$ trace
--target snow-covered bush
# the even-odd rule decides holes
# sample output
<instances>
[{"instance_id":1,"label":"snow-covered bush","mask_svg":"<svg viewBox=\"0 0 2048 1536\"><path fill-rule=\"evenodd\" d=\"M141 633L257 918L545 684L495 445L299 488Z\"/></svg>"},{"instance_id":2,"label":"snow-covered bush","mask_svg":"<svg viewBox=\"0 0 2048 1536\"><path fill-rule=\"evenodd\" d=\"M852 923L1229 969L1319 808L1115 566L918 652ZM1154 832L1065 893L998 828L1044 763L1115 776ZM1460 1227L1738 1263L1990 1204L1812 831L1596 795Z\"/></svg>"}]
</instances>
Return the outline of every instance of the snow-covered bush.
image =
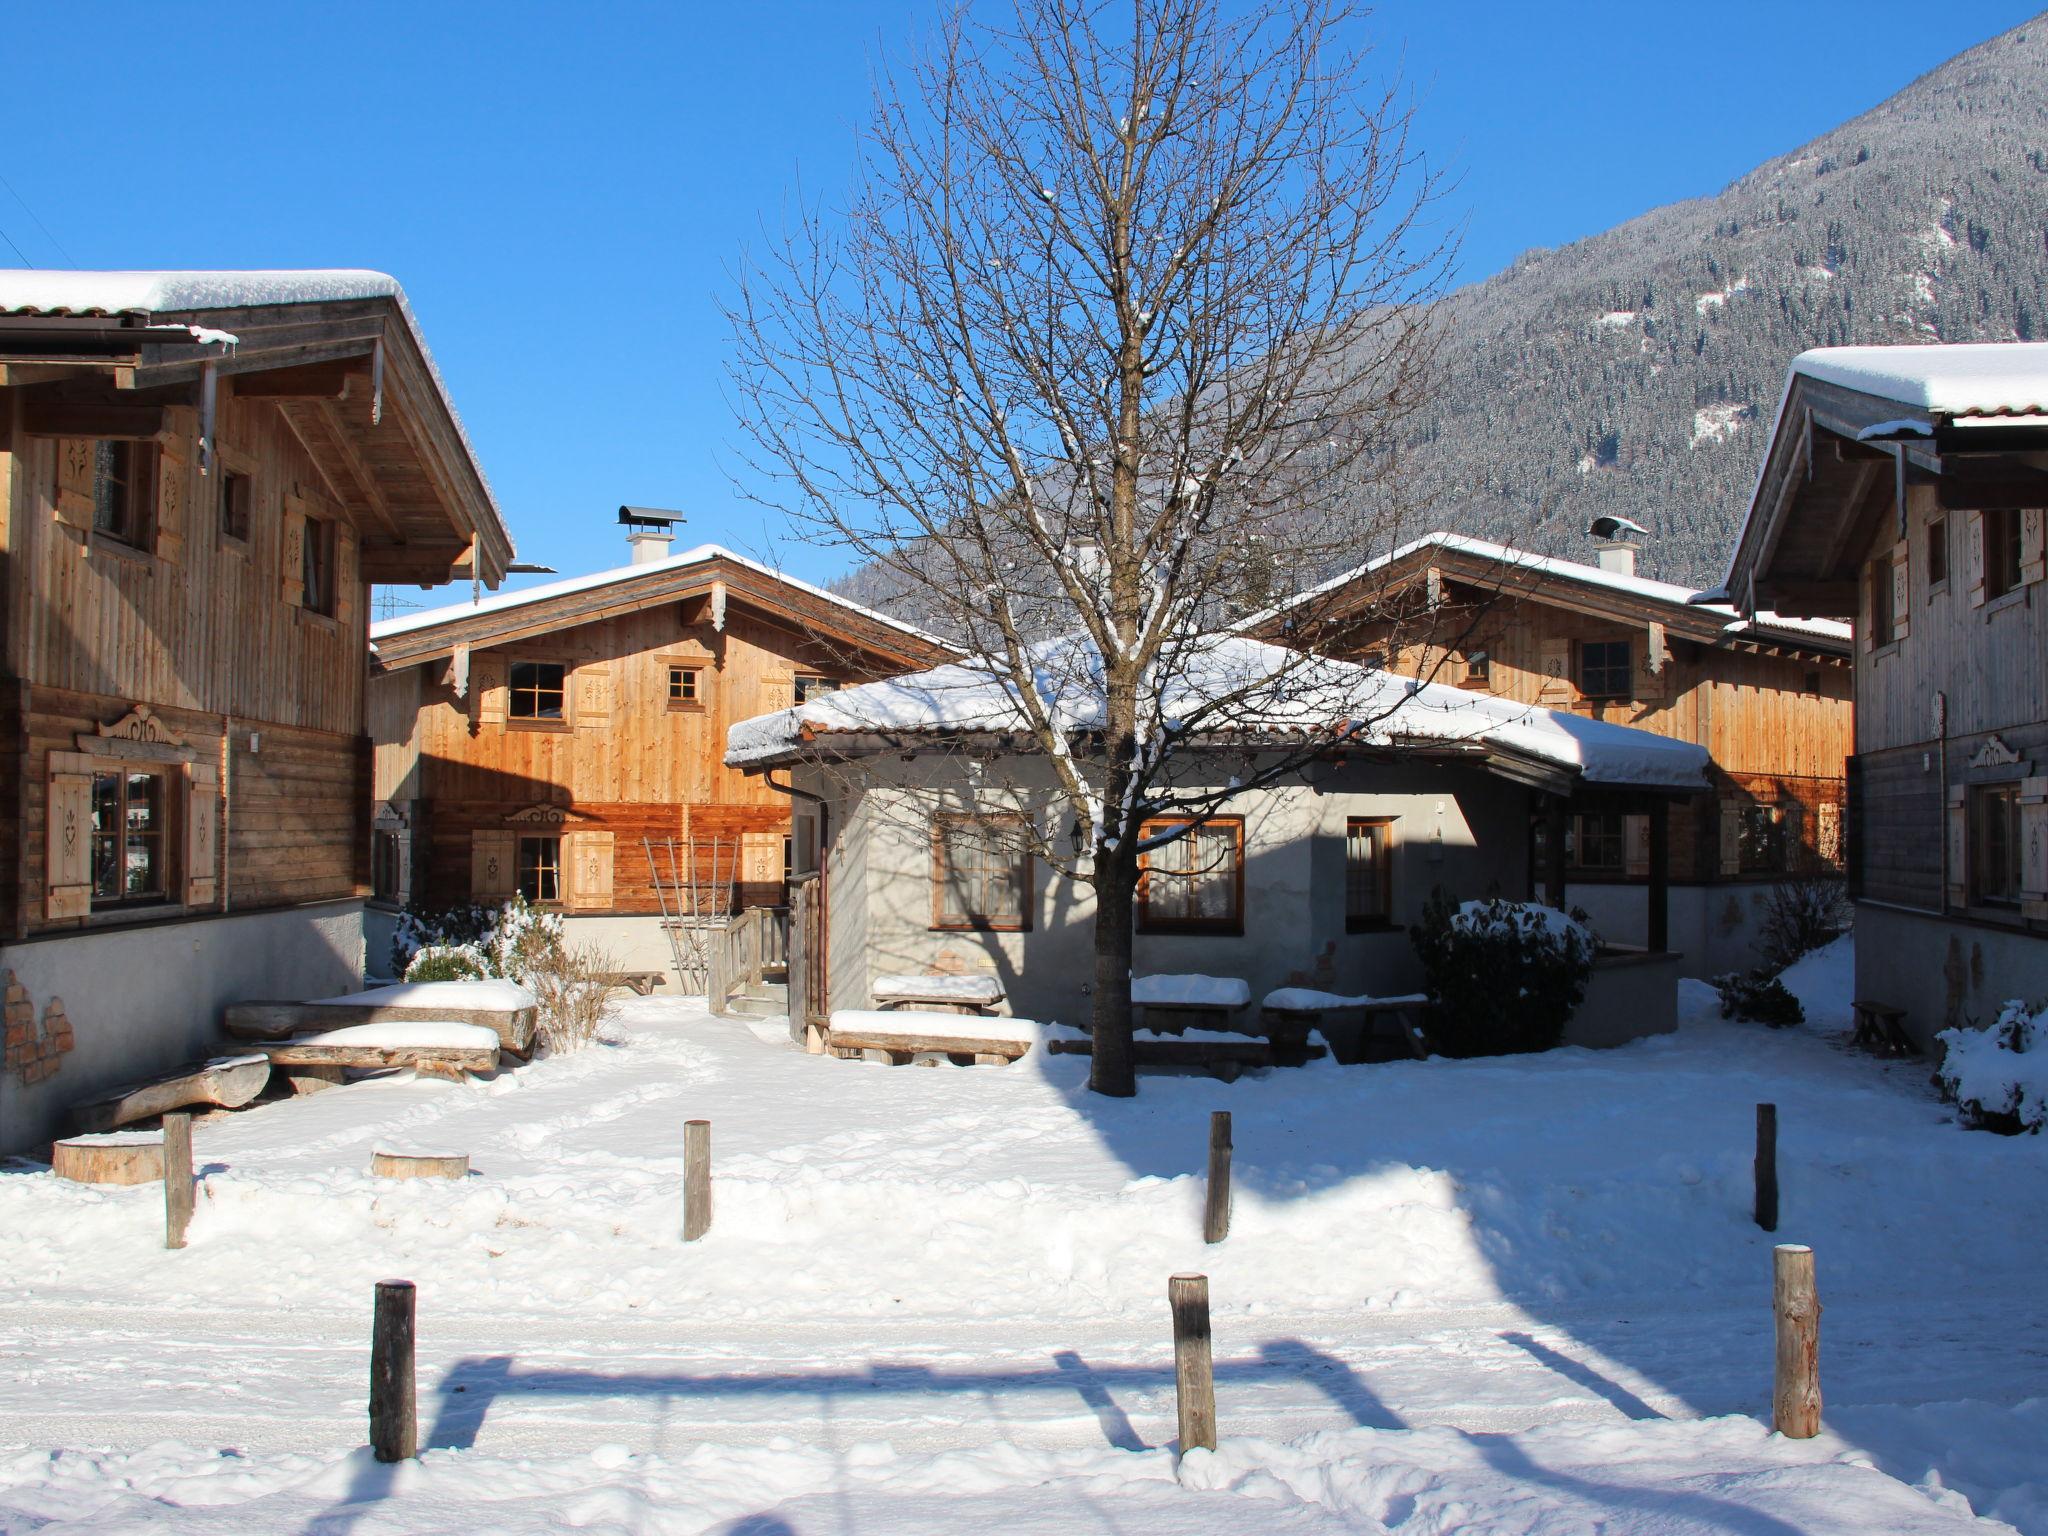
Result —
<instances>
[{"instance_id":1,"label":"snow-covered bush","mask_svg":"<svg viewBox=\"0 0 2048 1536\"><path fill-rule=\"evenodd\" d=\"M1778 978L1773 967L1760 967L1747 972L1731 972L1715 977L1713 983L1720 996L1722 1017L1761 1023L1777 1029L1804 1023L1803 1007Z\"/></svg>"},{"instance_id":2,"label":"snow-covered bush","mask_svg":"<svg viewBox=\"0 0 2048 1536\"><path fill-rule=\"evenodd\" d=\"M1819 874L1803 874L1773 885L1766 899L1755 946L1763 961L1762 974L1773 975L1846 931L1853 917L1844 880Z\"/></svg>"},{"instance_id":3,"label":"snow-covered bush","mask_svg":"<svg viewBox=\"0 0 2048 1536\"><path fill-rule=\"evenodd\" d=\"M403 980L413 983L482 979L488 975L482 953L473 945L427 945L416 952L404 969Z\"/></svg>"},{"instance_id":4,"label":"snow-covered bush","mask_svg":"<svg viewBox=\"0 0 2048 1536\"><path fill-rule=\"evenodd\" d=\"M1945 1052L1936 1076L1944 1094L1959 1106L1966 1124L2007 1134L2040 1131L2048 1120L2048 1005L2029 1005L2016 998L2005 1003L1996 1022L1988 1029L1950 1028L1936 1036Z\"/></svg>"},{"instance_id":5,"label":"snow-covered bush","mask_svg":"<svg viewBox=\"0 0 2048 1536\"><path fill-rule=\"evenodd\" d=\"M536 1031L549 1050L571 1050L595 1036L609 987L603 978L618 969L611 955L593 945L572 949L564 943L562 918L516 898L500 907L466 905L434 913L403 913L393 933L393 968L408 982L501 978L516 981L533 993L537 1003Z\"/></svg>"},{"instance_id":6,"label":"snow-covered bush","mask_svg":"<svg viewBox=\"0 0 2048 1536\"><path fill-rule=\"evenodd\" d=\"M611 977L619 970L615 956L595 944L562 949L558 962L529 973L526 982L538 999L537 1031L550 1054L576 1049L593 1039L602 1020Z\"/></svg>"},{"instance_id":7,"label":"snow-covered bush","mask_svg":"<svg viewBox=\"0 0 2048 1536\"><path fill-rule=\"evenodd\" d=\"M1496 898L1457 905L1438 887L1425 906L1421 923L1411 929L1411 937L1426 974L1428 993L1439 1009L1433 1040L1447 1055L1470 1056L1540 1051L1558 1046L1571 1016L1583 1000L1598 942L1583 913Z\"/></svg>"}]
</instances>

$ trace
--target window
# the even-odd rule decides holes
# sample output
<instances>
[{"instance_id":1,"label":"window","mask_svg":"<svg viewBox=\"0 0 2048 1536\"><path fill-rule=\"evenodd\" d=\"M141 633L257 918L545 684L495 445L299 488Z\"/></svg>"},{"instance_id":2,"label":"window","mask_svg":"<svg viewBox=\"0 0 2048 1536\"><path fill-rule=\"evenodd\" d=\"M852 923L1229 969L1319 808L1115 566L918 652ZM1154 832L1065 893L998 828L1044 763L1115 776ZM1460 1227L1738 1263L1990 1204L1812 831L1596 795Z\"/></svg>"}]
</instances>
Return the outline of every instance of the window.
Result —
<instances>
[{"instance_id":1,"label":"window","mask_svg":"<svg viewBox=\"0 0 2048 1536\"><path fill-rule=\"evenodd\" d=\"M1391 881L1389 850L1391 819L1381 818L1348 818L1346 828L1345 859L1345 919L1348 932L1371 931L1389 926L1392 920Z\"/></svg>"},{"instance_id":2,"label":"window","mask_svg":"<svg viewBox=\"0 0 2048 1536\"><path fill-rule=\"evenodd\" d=\"M1014 816L981 817L947 816L938 818L933 825L933 928L999 931L1028 931L1031 891L1029 854L1025 845L1022 819Z\"/></svg>"},{"instance_id":3,"label":"window","mask_svg":"<svg viewBox=\"0 0 2048 1536\"><path fill-rule=\"evenodd\" d=\"M1578 815L1574 821L1570 851L1570 862L1579 869L1607 874L1619 875L1625 872L1627 851L1626 819L1621 813L1590 813Z\"/></svg>"},{"instance_id":4,"label":"window","mask_svg":"<svg viewBox=\"0 0 2048 1536\"><path fill-rule=\"evenodd\" d=\"M1789 869L1796 825L1792 810L1782 804L1756 802L1742 805L1738 830L1739 868L1742 873L1779 873Z\"/></svg>"},{"instance_id":5,"label":"window","mask_svg":"<svg viewBox=\"0 0 2048 1536\"><path fill-rule=\"evenodd\" d=\"M1946 518L1938 518L1928 522L1925 566L1929 592L1943 587L1948 579L1948 531Z\"/></svg>"},{"instance_id":6,"label":"window","mask_svg":"<svg viewBox=\"0 0 2048 1536\"><path fill-rule=\"evenodd\" d=\"M1994 905L2016 905L2020 898L2020 872L2021 856L2019 784L2015 783L1970 786L1967 797L1971 897L1976 902Z\"/></svg>"},{"instance_id":7,"label":"window","mask_svg":"<svg viewBox=\"0 0 2048 1536\"><path fill-rule=\"evenodd\" d=\"M1890 645L1895 641L1893 562L1888 552L1875 558L1870 564L1868 582L1868 609L1870 617L1869 648L1876 649Z\"/></svg>"},{"instance_id":8,"label":"window","mask_svg":"<svg viewBox=\"0 0 2048 1536\"><path fill-rule=\"evenodd\" d=\"M148 544L154 485L155 449L146 443L123 441L98 441L93 446L93 529L101 535L140 548Z\"/></svg>"},{"instance_id":9,"label":"window","mask_svg":"<svg viewBox=\"0 0 2048 1536\"><path fill-rule=\"evenodd\" d=\"M391 830L377 830L372 833L371 868L372 897L377 901L395 903L400 899L401 878L399 832Z\"/></svg>"},{"instance_id":10,"label":"window","mask_svg":"<svg viewBox=\"0 0 2048 1536\"><path fill-rule=\"evenodd\" d=\"M1632 659L1630 641L1583 642L1580 647L1580 690L1588 698L1628 698L1632 688Z\"/></svg>"},{"instance_id":11,"label":"window","mask_svg":"<svg viewBox=\"0 0 2048 1536\"><path fill-rule=\"evenodd\" d=\"M1242 818L1214 818L1167 842L1141 852L1138 894L1138 929L1144 933L1205 932L1237 934L1242 932ZM1147 840L1189 825L1186 820L1162 819L1144 822L1140 835Z\"/></svg>"},{"instance_id":12,"label":"window","mask_svg":"<svg viewBox=\"0 0 2048 1536\"><path fill-rule=\"evenodd\" d=\"M219 531L224 538L245 543L251 538L252 522L253 476L222 468L217 470Z\"/></svg>"},{"instance_id":13,"label":"window","mask_svg":"<svg viewBox=\"0 0 2048 1536\"><path fill-rule=\"evenodd\" d=\"M564 722L566 669L565 664L531 661L513 661L509 669L508 715L510 719L541 722Z\"/></svg>"},{"instance_id":14,"label":"window","mask_svg":"<svg viewBox=\"0 0 2048 1536\"><path fill-rule=\"evenodd\" d=\"M672 665L668 669L668 706L673 709L689 709L700 708L702 704L701 681L701 667Z\"/></svg>"},{"instance_id":15,"label":"window","mask_svg":"<svg viewBox=\"0 0 2048 1536\"><path fill-rule=\"evenodd\" d=\"M558 903L561 899L560 836L520 836L517 850L517 890L519 895L532 903Z\"/></svg>"},{"instance_id":16,"label":"window","mask_svg":"<svg viewBox=\"0 0 2048 1536\"><path fill-rule=\"evenodd\" d=\"M802 704L810 699L840 690L841 681L817 675L799 675L794 678L793 693L795 703Z\"/></svg>"},{"instance_id":17,"label":"window","mask_svg":"<svg viewBox=\"0 0 2048 1536\"><path fill-rule=\"evenodd\" d=\"M1466 658L1463 682L1466 686L1483 687L1490 685L1490 654L1486 651L1480 650L1469 653Z\"/></svg>"},{"instance_id":18,"label":"window","mask_svg":"<svg viewBox=\"0 0 2048 1536\"><path fill-rule=\"evenodd\" d=\"M334 569L335 557L335 524L330 520L308 517L305 522L302 550L302 570L303 594L300 605L307 611L331 617L335 612L336 586Z\"/></svg>"},{"instance_id":19,"label":"window","mask_svg":"<svg viewBox=\"0 0 2048 1536\"><path fill-rule=\"evenodd\" d=\"M92 777L92 898L94 906L164 900L168 892L165 779L160 773L119 770L95 772Z\"/></svg>"},{"instance_id":20,"label":"window","mask_svg":"<svg viewBox=\"0 0 2048 1536\"><path fill-rule=\"evenodd\" d=\"M1984 595L1987 600L1996 599L2018 588L2021 583L2022 546L2022 514L2016 508L1987 509L1981 513L1984 554Z\"/></svg>"}]
</instances>

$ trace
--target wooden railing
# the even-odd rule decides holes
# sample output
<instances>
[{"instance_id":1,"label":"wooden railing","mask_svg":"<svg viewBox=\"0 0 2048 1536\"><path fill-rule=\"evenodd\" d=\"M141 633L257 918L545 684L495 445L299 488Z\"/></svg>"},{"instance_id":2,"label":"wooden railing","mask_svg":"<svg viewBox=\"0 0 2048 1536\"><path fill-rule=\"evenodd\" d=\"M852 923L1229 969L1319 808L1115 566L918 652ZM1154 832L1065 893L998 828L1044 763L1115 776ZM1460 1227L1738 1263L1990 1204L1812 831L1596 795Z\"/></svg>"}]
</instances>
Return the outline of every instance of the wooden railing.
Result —
<instances>
[{"instance_id":1,"label":"wooden railing","mask_svg":"<svg viewBox=\"0 0 2048 1536\"><path fill-rule=\"evenodd\" d=\"M725 927L709 935L708 998L712 1012L725 1014L733 994L762 983L769 971L787 972L790 913L786 907L751 907L732 917Z\"/></svg>"}]
</instances>

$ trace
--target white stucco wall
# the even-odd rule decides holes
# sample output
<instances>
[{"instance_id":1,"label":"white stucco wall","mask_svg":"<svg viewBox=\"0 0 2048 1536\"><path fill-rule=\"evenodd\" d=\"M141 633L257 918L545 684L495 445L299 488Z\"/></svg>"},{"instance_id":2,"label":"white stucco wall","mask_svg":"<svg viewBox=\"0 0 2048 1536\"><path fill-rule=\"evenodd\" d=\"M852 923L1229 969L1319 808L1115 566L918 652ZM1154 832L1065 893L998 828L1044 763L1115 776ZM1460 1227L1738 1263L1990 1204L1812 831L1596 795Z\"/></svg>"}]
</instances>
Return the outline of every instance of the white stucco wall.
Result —
<instances>
[{"instance_id":1,"label":"white stucco wall","mask_svg":"<svg viewBox=\"0 0 2048 1536\"><path fill-rule=\"evenodd\" d=\"M160 1073L225 1049L219 1018L225 1005L242 1000L308 998L354 990L363 976L364 930L362 904L353 902L65 935L0 947L0 968L11 972L34 1001L39 1018L53 997L61 999L76 1042L53 1077L25 1086L12 1074L0 1076L0 1152L21 1152L63 1134L65 1108L119 1083Z\"/></svg>"},{"instance_id":2,"label":"white stucco wall","mask_svg":"<svg viewBox=\"0 0 2048 1536\"><path fill-rule=\"evenodd\" d=\"M1947 1027L1985 1026L1995 1021L2004 1001L2018 997L2036 1005L2048 1000L2048 939L1865 902L1856 908L1856 996L1904 1008L1905 1026L1923 1048L1934 1052L1933 1036Z\"/></svg>"},{"instance_id":3,"label":"white stucco wall","mask_svg":"<svg viewBox=\"0 0 2048 1536\"><path fill-rule=\"evenodd\" d=\"M1733 970L1747 970L1762 962L1756 946L1765 905L1774 886L1767 884L1727 884L1711 886L1673 885L1668 892L1669 948L1680 956L1678 975L1705 980ZM1647 943L1647 886L1616 884L1569 884L1566 903L1585 909L1601 937L1617 943L1640 946Z\"/></svg>"}]
</instances>

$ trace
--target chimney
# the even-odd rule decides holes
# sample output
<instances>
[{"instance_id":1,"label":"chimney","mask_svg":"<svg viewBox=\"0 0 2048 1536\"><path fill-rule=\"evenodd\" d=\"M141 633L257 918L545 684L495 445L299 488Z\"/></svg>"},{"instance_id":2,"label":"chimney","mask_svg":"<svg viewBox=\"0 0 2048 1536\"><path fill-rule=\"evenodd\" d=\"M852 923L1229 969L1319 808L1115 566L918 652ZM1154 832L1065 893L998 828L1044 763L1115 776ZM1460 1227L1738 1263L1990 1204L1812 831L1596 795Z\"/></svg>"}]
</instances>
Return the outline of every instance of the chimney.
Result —
<instances>
[{"instance_id":1,"label":"chimney","mask_svg":"<svg viewBox=\"0 0 2048 1536\"><path fill-rule=\"evenodd\" d=\"M1627 577L1636 575L1636 556L1640 540L1648 535L1648 530L1629 519L1610 515L1604 515L1595 519L1587 530L1594 540L1596 567L1604 571Z\"/></svg>"},{"instance_id":2,"label":"chimney","mask_svg":"<svg viewBox=\"0 0 2048 1536\"><path fill-rule=\"evenodd\" d=\"M664 509L621 505L618 512L618 522L628 529L628 544L632 551L632 565L638 565L666 559L670 554L673 538L673 526L684 520L680 514Z\"/></svg>"}]
</instances>

